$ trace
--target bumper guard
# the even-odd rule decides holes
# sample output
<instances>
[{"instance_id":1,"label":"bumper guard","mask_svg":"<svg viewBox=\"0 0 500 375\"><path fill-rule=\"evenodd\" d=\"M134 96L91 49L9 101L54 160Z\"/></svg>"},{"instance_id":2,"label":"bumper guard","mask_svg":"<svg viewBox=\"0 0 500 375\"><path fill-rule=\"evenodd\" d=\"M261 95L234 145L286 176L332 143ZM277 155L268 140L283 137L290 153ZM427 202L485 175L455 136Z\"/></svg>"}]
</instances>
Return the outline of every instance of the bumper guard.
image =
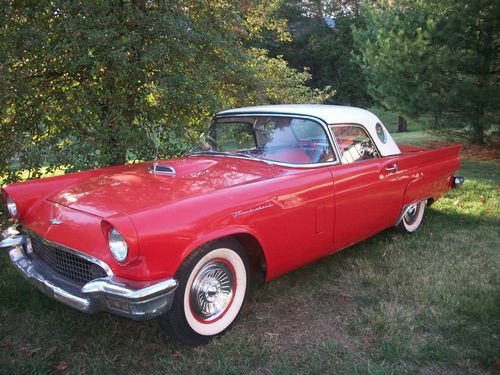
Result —
<instances>
[{"instance_id":1,"label":"bumper guard","mask_svg":"<svg viewBox=\"0 0 500 375\"><path fill-rule=\"evenodd\" d=\"M151 282L142 282L127 280L114 276L99 278L87 283L80 289L53 276L50 268L26 255L25 249L26 235L18 234L7 238L0 242L0 249L7 248L11 263L28 281L48 296L64 304L86 313L107 312L133 320L140 321L157 317L170 309L178 283L174 278Z\"/></svg>"}]
</instances>

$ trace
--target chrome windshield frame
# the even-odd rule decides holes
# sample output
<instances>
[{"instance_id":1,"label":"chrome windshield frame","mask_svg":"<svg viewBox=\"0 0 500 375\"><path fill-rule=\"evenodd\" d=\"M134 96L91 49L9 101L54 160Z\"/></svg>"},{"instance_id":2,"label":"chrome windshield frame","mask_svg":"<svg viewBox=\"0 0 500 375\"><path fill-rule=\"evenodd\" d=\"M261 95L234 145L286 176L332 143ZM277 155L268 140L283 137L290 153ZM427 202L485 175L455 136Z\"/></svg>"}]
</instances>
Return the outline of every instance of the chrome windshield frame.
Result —
<instances>
[{"instance_id":1,"label":"chrome windshield frame","mask_svg":"<svg viewBox=\"0 0 500 375\"><path fill-rule=\"evenodd\" d=\"M225 118L254 116L257 117L267 117L271 116L293 118L309 120L318 123L326 133L329 144L335 156L335 160L330 162L302 164L281 162L263 158L259 158L261 161L275 165L296 168L316 168L337 165L342 165L339 155L340 155L338 146L326 122L319 118L314 116L293 114L280 112L241 112L237 113L233 113L214 116L207 130L212 126L217 119ZM225 155L209 155L207 156L220 157L225 157L241 159L252 160L251 158L246 158L239 155L232 155L228 153ZM200 156L202 155L190 154L189 153L185 156Z\"/></svg>"}]
</instances>

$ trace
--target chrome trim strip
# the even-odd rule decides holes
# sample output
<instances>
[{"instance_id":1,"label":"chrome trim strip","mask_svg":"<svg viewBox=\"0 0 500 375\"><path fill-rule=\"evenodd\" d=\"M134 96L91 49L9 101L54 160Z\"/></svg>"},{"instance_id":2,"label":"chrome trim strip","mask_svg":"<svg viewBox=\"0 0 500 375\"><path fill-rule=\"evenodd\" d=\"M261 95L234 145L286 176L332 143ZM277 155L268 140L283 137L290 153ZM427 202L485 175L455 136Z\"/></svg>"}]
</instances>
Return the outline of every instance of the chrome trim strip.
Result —
<instances>
[{"instance_id":1,"label":"chrome trim strip","mask_svg":"<svg viewBox=\"0 0 500 375\"><path fill-rule=\"evenodd\" d=\"M241 113L235 113L219 115L216 115L211 122L209 128L215 120L219 118L255 116L262 117L271 116L275 116L295 118L307 119L320 124L326 133L331 147L334 153L336 160L331 162L307 164L301 164L287 163L266 159L262 159L262 161L270 162L274 165L296 168L315 168L336 165L341 165L338 146L334 140L326 122L319 118L314 116L282 113L264 112L243 112ZM209 155L207 156L224 157L230 157L251 160L251 159L246 158L235 155ZM199 156L197 155L185 155L188 156Z\"/></svg>"},{"instance_id":2,"label":"chrome trim strip","mask_svg":"<svg viewBox=\"0 0 500 375\"><path fill-rule=\"evenodd\" d=\"M273 161L265 159L260 159L267 164L272 163L269 165L276 165L285 167L300 168L316 168L320 167L336 165L340 165L342 163L336 162L317 163L311 164L295 164ZM247 160L253 160L251 159L236 155L208 155L210 154L203 155L191 154L186 157L220 157L233 158Z\"/></svg>"},{"instance_id":3,"label":"chrome trim strip","mask_svg":"<svg viewBox=\"0 0 500 375\"><path fill-rule=\"evenodd\" d=\"M77 250L58 243L47 240L39 235L30 230L24 227L20 230L25 233L29 236L35 237L46 244L46 245L55 247L61 250L66 251L80 257L97 265L104 269L104 270L108 276L113 276L114 274L108 264L101 260L90 255Z\"/></svg>"},{"instance_id":4,"label":"chrome trim strip","mask_svg":"<svg viewBox=\"0 0 500 375\"><path fill-rule=\"evenodd\" d=\"M404 206L402 210L402 212L395 224L396 227L399 224L403 218L408 212L411 207L412 206L422 201L426 201L426 203L429 199L433 199L433 196L429 196L427 197L413 202Z\"/></svg>"},{"instance_id":5,"label":"chrome trim strip","mask_svg":"<svg viewBox=\"0 0 500 375\"><path fill-rule=\"evenodd\" d=\"M86 294L90 294L95 293L99 294L103 293L129 300L130 301L139 301L146 298L151 298L159 295L163 293L175 290L178 284L178 282L174 279L168 279L152 284L148 285L148 283L137 283L138 288L136 289L131 288L131 285L127 285L118 278L114 277L107 277L105 278L97 279L84 285L81 291ZM130 284L135 284L131 281L126 281ZM141 284L145 284L146 286L140 288Z\"/></svg>"}]
</instances>

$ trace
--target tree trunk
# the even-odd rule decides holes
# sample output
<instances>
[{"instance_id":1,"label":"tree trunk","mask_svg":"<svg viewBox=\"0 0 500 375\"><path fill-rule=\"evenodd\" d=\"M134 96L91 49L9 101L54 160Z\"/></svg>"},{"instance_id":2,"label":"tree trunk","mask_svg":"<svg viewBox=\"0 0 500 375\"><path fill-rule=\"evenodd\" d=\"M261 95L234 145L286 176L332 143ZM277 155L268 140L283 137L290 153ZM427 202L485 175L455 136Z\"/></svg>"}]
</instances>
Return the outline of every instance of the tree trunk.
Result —
<instances>
[{"instance_id":1,"label":"tree trunk","mask_svg":"<svg viewBox=\"0 0 500 375\"><path fill-rule=\"evenodd\" d=\"M483 122L479 119L475 119L472 124L471 131L471 139L472 143L477 144L485 144L485 142L484 138L485 138L483 126Z\"/></svg>"},{"instance_id":2,"label":"tree trunk","mask_svg":"<svg viewBox=\"0 0 500 375\"><path fill-rule=\"evenodd\" d=\"M407 126L407 122L406 118L400 115L398 118L398 132L406 132L408 131Z\"/></svg>"},{"instance_id":3,"label":"tree trunk","mask_svg":"<svg viewBox=\"0 0 500 375\"><path fill-rule=\"evenodd\" d=\"M126 159L127 149L121 136L119 129L119 124L117 118L117 114L115 110L107 103L106 105L107 113L106 119L109 119L107 123L107 133L109 137L104 147L109 147L110 149L105 151L111 156L108 162L111 165L122 165L126 163Z\"/></svg>"}]
</instances>

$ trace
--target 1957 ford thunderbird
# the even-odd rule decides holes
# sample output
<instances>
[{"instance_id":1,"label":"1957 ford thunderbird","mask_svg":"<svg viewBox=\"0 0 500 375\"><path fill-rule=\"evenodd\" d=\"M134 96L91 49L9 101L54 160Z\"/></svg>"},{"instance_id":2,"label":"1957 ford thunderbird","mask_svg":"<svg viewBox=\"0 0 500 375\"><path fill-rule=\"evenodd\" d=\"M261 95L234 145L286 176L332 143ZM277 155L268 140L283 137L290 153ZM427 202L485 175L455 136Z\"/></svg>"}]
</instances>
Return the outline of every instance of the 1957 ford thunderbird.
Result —
<instances>
[{"instance_id":1,"label":"1957 ford thunderbird","mask_svg":"<svg viewBox=\"0 0 500 375\"><path fill-rule=\"evenodd\" d=\"M54 299L86 313L104 311L135 320L158 319L162 328L175 339L190 345L202 344L226 331L241 311L252 273L260 271L270 280L319 258L329 255L391 227L404 232L414 232L421 224L425 208L452 188L462 183L464 178L454 175L459 167L459 145L433 150L397 145L382 123L374 114L358 108L323 105L276 105L233 109L218 113L196 146L182 158L111 167L18 183L2 188L2 194L15 225L0 245L8 250L12 265L35 286Z\"/></svg>"}]
</instances>

